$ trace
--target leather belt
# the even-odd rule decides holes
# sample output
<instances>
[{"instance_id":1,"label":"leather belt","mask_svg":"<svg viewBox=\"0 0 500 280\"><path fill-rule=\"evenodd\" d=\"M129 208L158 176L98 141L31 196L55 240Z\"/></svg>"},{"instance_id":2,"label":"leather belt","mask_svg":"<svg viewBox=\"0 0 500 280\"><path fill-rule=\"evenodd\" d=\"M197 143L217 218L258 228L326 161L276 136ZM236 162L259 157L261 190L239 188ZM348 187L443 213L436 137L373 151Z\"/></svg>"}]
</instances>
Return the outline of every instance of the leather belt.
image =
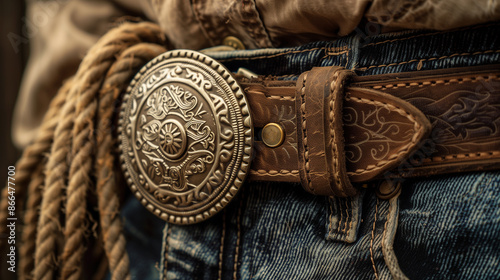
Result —
<instances>
[{"instance_id":1,"label":"leather belt","mask_svg":"<svg viewBox=\"0 0 500 280\"><path fill-rule=\"evenodd\" d=\"M167 221L180 224L196 223L206 219L218 212L234 197L245 180L300 182L305 190L318 195L353 196L357 191L353 183L385 178L399 178L500 168L500 69L498 65L359 77L352 71L337 67L320 67L301 74L298 81L278 81L271 77L251 79L233 75L219 63L205 55L192 51L178 50L163 54L146 65L132 81L123 102L120 123L122 159L125 175L134 194L152 212ZM275 145L266 144L261 137L262 128L271 123L279 127L284 138Z\"/></svg>"},{"instance_id":2,"label":"leather belt","mask_svg":"<svg viewBox=\"0 0 500 280\"><path fill-rule=\"evenodd\" d=\"M355 192L348 182L365 182L373 179L414 177L456 172L496 169L500 168L500 65L485 66L358 77L353 72L337 67L314 68L302 74L297 82L264 80L256 79L250 82L241 81L250 102L255 127L262 127L269 122L278 122L285 128L286 140L279 148L270 148L258 141L254 144L257 150L250 173L250 179L256 180L301 182L305 189L315 194L345 196ZM349 178L343 188L330 190L332 178L328 179L336 171ZM332 123L337 143L336 149L331 144ZM334 171L333 165L345 163L346 170ZM346 147L342 148L343 140L338 138L344 136ZM332 155L339 148L345 151ZM332 108L332 102L340 98L342 102L334 103ZM340 158L337 163L332 161L336 157Z\"/></svg>"}]
</instances>

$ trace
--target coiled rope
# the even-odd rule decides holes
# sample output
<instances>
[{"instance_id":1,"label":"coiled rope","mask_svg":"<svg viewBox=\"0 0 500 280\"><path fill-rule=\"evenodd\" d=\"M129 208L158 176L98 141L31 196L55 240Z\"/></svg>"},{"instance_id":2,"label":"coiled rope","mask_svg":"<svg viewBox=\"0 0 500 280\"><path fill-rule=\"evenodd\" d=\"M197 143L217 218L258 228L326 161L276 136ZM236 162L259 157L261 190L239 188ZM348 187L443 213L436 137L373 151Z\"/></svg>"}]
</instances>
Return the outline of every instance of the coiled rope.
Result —
<instances>
[{"instance_id":1,"label":"coiled rope","mask_svg":"<svg viewBox=\"0 0 500 280\"><path fill-rule=\"evenodd\" d=\"M139 23L124 23L105 34L88 52L74 77L66 82L53 100L45 116L36 141L26 149L16 165L16 200L25 201L24 226L21 237L19 278L24 279L81 279L85 252L90 251L86 246L92 226L89 211L95 204L93 196L97 197L97 207L99 215L98 227L111 274L112 279L130 279L128 254L125 249L125 240L122 230L123 226L119 216L120 205L118 179L115 172L115 138L113 134L116 102L136 72L146 63L166 50L167 42L160 28L155 24L143 22ZM4 188L0 205L0 233L6 235L7 202L8 190ZM2 239L0 245L3 253L6 240Z\"/></svg>"}]
</instances>

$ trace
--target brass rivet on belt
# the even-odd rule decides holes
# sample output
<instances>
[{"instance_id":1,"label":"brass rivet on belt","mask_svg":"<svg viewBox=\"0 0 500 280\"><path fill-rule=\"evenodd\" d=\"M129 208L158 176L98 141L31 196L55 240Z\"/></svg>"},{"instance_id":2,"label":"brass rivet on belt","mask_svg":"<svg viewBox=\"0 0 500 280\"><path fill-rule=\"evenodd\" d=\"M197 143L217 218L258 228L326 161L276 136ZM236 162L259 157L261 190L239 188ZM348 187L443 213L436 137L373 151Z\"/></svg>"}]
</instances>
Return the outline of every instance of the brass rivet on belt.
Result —
<instances>
[{"instance_id":1,"label":"brass rivet on belt","mask_svg":"<svg viewBox=\"0 0 500 280\"><path fill-rule=\"evenodd\" d=\"M265 145L272 148L277 147L283 143L285 137L285 133L281 125L274 123L268 123L262 130L262 139Z\"/></svg>"},{"instance_id":2,"label":"brass rivet on belt","mask_svg":"<svg viewBox=\"0 0 500 280\"><path fill-rule=\"evenodd\" d=\"M228 36L223 40L223 44L229 46L230 46L237 50L245 50L245 46L244 45L239 39L233 36Z\"/></svg>"}]
</instances>

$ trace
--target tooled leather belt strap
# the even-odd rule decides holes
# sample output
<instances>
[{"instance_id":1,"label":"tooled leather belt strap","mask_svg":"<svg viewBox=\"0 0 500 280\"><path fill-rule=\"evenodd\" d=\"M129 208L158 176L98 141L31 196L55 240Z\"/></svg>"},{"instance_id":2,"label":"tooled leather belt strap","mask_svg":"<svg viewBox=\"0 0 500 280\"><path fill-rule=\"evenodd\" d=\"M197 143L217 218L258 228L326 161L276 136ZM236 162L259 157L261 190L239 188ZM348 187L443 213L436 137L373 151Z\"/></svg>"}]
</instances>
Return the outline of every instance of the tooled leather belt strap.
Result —
<instances>
[{"instance_id":1,"label":"tooled leather belt strap","mask_svg":"<svg viewBox=\"0 0 500 280\"><path fill-rule=\"evenodd\" d=\"M314 68L300 76L298 82L256 81L252 83L242 83L252 108L255 127L262 127L269 122L278 122L284 127L286 138L279 148L269 148L261 142L255 142L257 152L250 171L251 179L262 180L301 182L305 189L315 194L344 196L354 194L355 190L348 182L365 182L375 178L424 176L446 173L500 168L500 66L487 66L358 77L353 72L337 67Z\"/></svg>"},{"instance_id":2,"label":"tooled leather belt strap","mask_svg":"<svg viewBox=\"0 0 500 280\"><path fill-rule=\"evenodd\" d=\"M300 182L305 190L318 195L353 196L358 191L352 184L387 177L409 177L500 168L500 66L475 67L359 77L353 72L339 67L327 67L315 68L302 74L297 81L277 81L270 78L248 79L233 75L218 62L198 52L179 50L162 54L146 65L133 80L124 98L120 120L120 135L123 167L127 181L137 198L151 211L165 220L179 224L188 224L202 221L220 211L236 194L245 180Z\"/></svg>"}]
</instances>

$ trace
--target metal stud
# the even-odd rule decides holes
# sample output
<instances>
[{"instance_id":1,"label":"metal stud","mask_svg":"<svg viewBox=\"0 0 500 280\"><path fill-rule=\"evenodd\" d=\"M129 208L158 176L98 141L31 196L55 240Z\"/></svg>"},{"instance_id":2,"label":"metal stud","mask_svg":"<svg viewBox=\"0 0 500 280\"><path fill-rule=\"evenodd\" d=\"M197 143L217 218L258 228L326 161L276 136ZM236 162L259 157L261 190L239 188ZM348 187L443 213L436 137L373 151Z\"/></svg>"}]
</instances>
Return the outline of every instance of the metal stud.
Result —
<instances>
[{"instance_id":1,"label":"metal stud","mask_svg":"<svg viewBox=\"0 0 500 280\"><path fill-rule=\"evenodd\" d=\"M268 123L262 130L262 139L265 145L272 148L280 146L283 142L285 137L285 132L281 125L280 125L276 123Z\"/></svg>"},{"instance_id":2,"label":"metal stud","mask_svg":"<svg viewBox=\"0 0 500 280\"><path fill-rule=\"evenodd\" d=\"M401 188L401 182L399 181L392 181L390 182L386 180L383 180L379 185L376 190L376 194L379 198L384 200L388 200L395 196L400 192Z\"/></svg>"},{"instance_id":3,"label":"metal stud","mask_svg":"<svg viewBox=\"0 0 500 280\"><path fill-rule=\"evenodd\" d=\"M229 46L230 46L237 50L245 50L245 46L244 45L239 39L233 36L228 36L223 40L223 44Z\"/></svg>"}]
</instances>

